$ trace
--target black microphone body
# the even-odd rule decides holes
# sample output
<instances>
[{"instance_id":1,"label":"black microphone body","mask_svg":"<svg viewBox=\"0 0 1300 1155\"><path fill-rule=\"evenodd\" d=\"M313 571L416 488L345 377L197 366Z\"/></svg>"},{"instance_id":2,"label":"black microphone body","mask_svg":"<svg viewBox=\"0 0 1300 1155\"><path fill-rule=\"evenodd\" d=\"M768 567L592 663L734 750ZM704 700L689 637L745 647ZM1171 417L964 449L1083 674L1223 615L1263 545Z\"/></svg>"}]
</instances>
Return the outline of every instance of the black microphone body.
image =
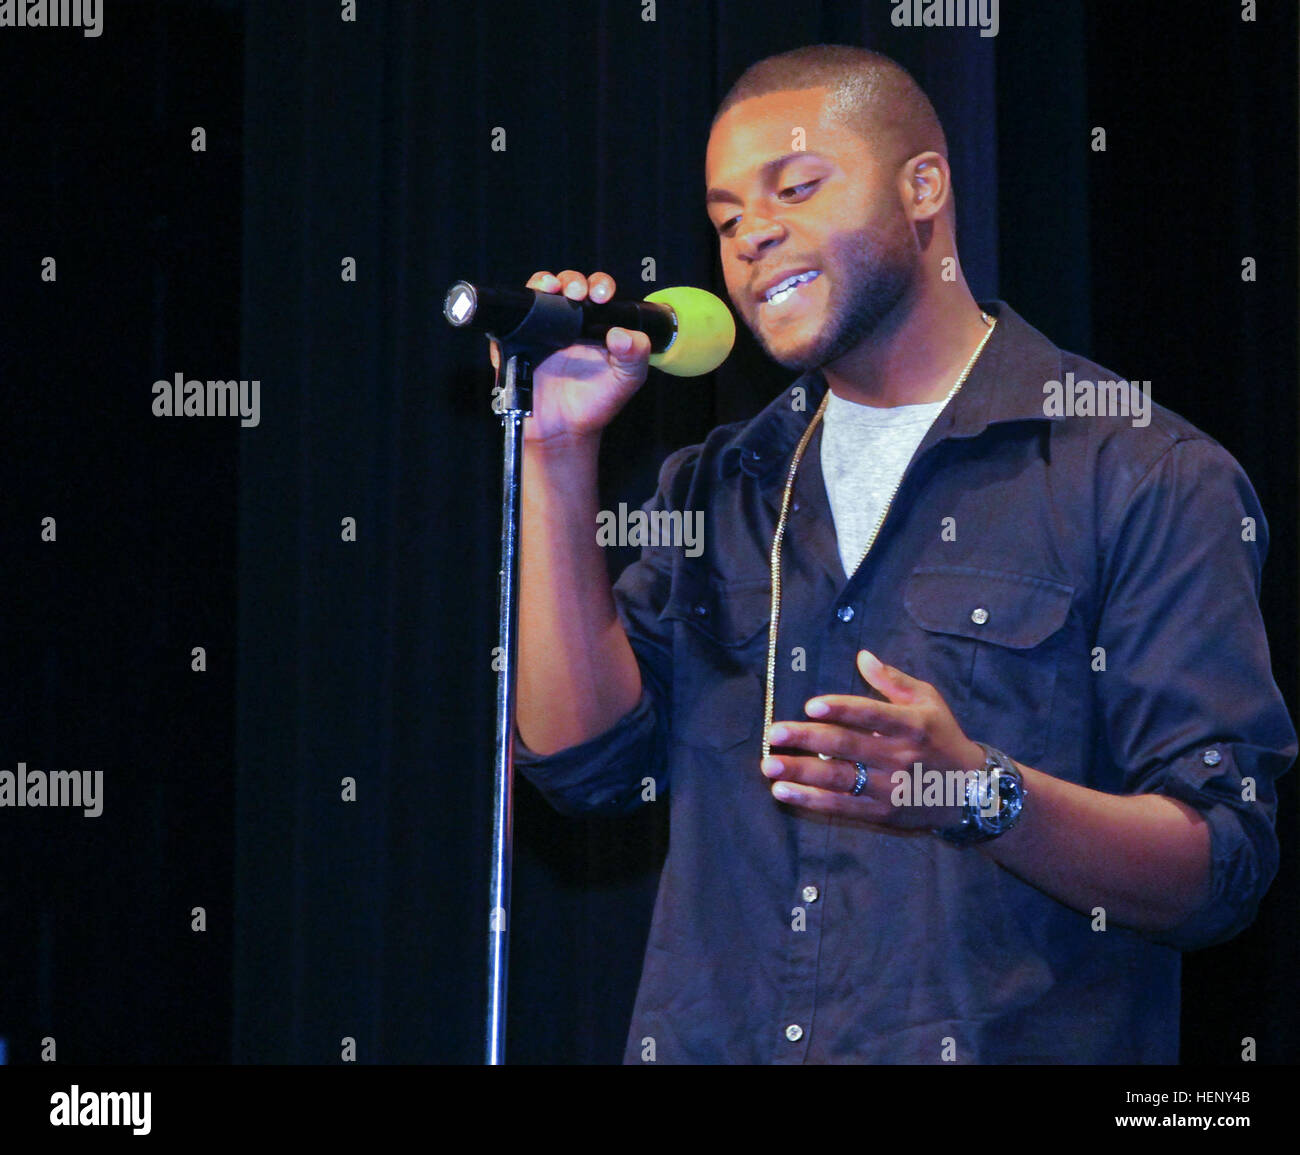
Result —
<instances>
[{"instance_id":1,"label":"black microphone body","mask_svg":"<svg viewBox=\"0 0 1300 1155\"><path fill-rule=\"evenodd\" d=\"M651 340L651 353L666 351L677 333L676 315L668 306L641 301L615 300L602 303L570 300L561 293L546 293L539 290L477 286L458 280L447 293L444 303L444 316L454 326L484 330L501 341L538 348L559 349L580 340L603 342L609 329L616 327L647 333Z\"/></svg>"}]
</instances>

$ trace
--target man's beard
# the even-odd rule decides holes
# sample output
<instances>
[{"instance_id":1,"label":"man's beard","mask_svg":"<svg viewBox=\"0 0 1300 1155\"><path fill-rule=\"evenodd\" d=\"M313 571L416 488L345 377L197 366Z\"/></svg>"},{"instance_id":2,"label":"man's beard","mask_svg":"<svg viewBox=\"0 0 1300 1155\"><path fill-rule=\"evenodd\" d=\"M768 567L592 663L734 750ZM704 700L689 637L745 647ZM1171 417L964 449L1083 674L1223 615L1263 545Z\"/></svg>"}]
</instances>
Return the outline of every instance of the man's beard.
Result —
<instances>
[{"instance_id":1,"label":"man's beard","mask_svg":"<svg viewBox=\"0 0 1300 1155\"><path fill-rule=\"evenodd\" d=\"M786 369L802 373L825 366L838 359L875 334L917 283L920 261L910 229L900 214L891 230L882 237L879 227L867 227L855 233L841 234L830 245L843 259L832 282L826 308L826 318L819 333L804 347L779 353L768 344L760 328L749 326L766 353Z\"/></svg>"}]
</instances>

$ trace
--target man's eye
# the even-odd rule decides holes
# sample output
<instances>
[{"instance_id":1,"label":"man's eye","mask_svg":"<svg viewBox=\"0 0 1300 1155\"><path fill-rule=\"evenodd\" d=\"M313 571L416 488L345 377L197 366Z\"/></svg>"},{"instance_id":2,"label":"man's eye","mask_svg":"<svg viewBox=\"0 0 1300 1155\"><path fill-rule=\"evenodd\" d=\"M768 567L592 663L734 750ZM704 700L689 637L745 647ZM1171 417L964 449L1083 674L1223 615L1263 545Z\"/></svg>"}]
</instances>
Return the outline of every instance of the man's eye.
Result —
<instances>
[{"instance_id":1,"label":"man's eye","mask_svg":"<svg viewBox=\"0 0 1300 1155\"><path fill-rule=\"evenodd\" d=\"M821 177L781 189L777 195L784 200L799 199L808 195L821 183ZM736 216L723 222L717 226L716 231L721 236L728 236L734 229L736 223L740 218Z\"/></svg>"},{"instance_id":2,"label":"man's eye","mask_svg":"<svg viewBox=\"0 0 1300 1155\"><path fill-rule=\"evenodd\" d=\"M788 194L793 194L797 196L803 195L820 183L819 178L782 189L778 195L784 198Z\"/></svg>"}]
</instances>

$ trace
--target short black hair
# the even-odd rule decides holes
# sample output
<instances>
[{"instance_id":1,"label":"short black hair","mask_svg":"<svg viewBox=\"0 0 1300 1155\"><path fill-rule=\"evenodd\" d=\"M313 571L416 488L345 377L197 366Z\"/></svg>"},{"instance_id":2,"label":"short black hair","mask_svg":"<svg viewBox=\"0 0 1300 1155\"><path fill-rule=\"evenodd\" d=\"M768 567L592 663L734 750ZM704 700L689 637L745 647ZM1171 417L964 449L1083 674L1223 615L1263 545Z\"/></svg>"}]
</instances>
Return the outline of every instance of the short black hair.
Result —
<instances>
[{"instance_id":1,"label":"short black hair","mask_svg":"<svg viewBox=\"0 0 1300 1155\"><path fill-rule=\"evenodd\" d=\"M884 54L848 45L816 44L769 56L751 65L731 87L716 111L711 127L733 106L741 101L775 92L827 87L833 89L831 100L845 124L875 147L885 146L882 155L890 162L899 164L920 152L935 151L947 158L947 141L931 101L906 69Z\"/></svg>"}]
</instances>

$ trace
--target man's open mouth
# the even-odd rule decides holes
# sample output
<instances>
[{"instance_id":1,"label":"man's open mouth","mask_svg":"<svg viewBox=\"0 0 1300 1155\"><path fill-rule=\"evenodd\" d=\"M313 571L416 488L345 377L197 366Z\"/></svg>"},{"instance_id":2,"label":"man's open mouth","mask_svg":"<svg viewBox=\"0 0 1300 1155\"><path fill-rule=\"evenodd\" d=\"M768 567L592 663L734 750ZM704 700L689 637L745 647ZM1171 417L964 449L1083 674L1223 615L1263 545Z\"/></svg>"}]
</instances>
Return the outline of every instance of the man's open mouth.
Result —
<instances>
[{"instance_id":1,"label":"man's open mouth","mask_svg":"<svg viewBox=\"0 0 1300 1155\"><path fill-rule=\"evenodd\" d=\"M809 283L820 275L820 270L811 270L788 277L765 292L763 296L764 303L773 306L781 305L795 296L801 285Z\"/></svg>"}]
</instances>

